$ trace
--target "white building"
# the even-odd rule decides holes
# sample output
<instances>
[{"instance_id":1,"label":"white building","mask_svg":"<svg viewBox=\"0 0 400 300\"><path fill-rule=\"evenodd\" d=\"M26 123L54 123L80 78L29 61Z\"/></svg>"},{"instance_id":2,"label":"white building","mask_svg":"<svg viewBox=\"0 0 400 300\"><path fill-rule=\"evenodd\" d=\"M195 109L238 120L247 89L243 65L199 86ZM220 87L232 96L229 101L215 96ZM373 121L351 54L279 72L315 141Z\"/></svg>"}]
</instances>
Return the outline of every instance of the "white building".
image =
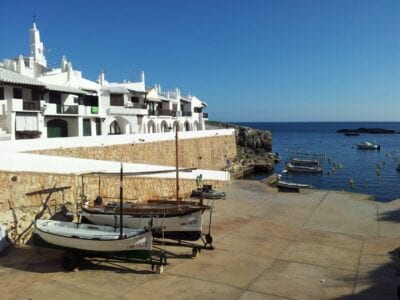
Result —
<instances>
[{"instance_id":1,"label":"white building","mask_svg":"<svg viewBox=\"0 0 400 300\"><path fill-rule=\"evenodd\" d=\"M59 68L49 68L44 54L44 47L35 23L30 31L30 54L27 58L21 55L14 59L4 59L0 66L0 139L42 138L53 137L82 136L162 132L173 130L177 123L181 131L205 130L204 120L208 117L203 111L208 105L194 96L182 96L179 89L168 92L163 92L158 84L146 90L144 73L142 71L139 82L110 83L106 81L104 72L101 72L97 82L92 81L84 78L81 71L74 70L71 63L63 55Z\"/></svg>"}]
</instances>

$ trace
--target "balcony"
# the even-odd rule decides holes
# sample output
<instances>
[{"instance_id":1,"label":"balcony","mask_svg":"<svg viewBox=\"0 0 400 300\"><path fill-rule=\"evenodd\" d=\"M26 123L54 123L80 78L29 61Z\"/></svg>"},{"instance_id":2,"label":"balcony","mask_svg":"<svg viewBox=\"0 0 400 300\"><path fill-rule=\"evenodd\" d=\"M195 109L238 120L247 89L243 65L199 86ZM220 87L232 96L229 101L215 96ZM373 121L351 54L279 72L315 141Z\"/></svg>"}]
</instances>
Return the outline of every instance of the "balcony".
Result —
<instances>
[{"instance_id":1,"label":"balcony","mask_svg":"<svg viewBox=\"0 0 400 300\"><path fill-rule=\"evenodd\" d=\"M78 114L78 105L57 105L57 114Z\"/></svg>"},{"instance_id":2,"label":"balcony","mask_svg":"<svg viewBox=\"0 0 400 300\"><path fill-rule=\"evenodd\" d=\"M129 102L124 104L125 108L141 109L147 109L147 104L133 103Z\"/></svg>"},{"instance_id":3,"label":"balcony","mask_svg":"<svg viewBox=\"0 0 400 300\"><path fill-rule=\"evenodd\" d=\"M208 113L203 112L203 119L208 119Z\"/></svg>"},{"instance_id":4,"label":"balcony","mask_svg":"<svg viewBox=\"0 0 400 300\"><path fill-rule=\"evenodd\" d=\"M192 112L182 112L182 116L185 117L191 117L192 116Z\"/></svg>"},{"instance_id":5,"label":"balcony","mask_svg":"<svg viewBox=\"0 0 400 300\"><path fill-rule=\"evenodd\" d=\"M142 104L133 105L131 102L129 106L126 106L128 105L121 107L109 107L106 111L108 115L147 115L148 113L146 105Z\"/></svg>"},{"instance_id":6,"label":"balcony","mask_svg":"<svg viewBox=\"0 0 400 300\"><path fill-rule=\"evenodd\" d=\"M38 101L23 101L23 110L26 111L40 111L40 102Z\"/></svg>"},{"instance_id":7,"label":"balcony","mask_svg":"<svg viewBox=\"0 0 400 300\"><path fill-rule=\"evenodd\" d=\"M162 110L157 110L158 115L161 116L172 116L174 115L174 111L167 109L160 109Z\"/></svg>"}]
</instances>

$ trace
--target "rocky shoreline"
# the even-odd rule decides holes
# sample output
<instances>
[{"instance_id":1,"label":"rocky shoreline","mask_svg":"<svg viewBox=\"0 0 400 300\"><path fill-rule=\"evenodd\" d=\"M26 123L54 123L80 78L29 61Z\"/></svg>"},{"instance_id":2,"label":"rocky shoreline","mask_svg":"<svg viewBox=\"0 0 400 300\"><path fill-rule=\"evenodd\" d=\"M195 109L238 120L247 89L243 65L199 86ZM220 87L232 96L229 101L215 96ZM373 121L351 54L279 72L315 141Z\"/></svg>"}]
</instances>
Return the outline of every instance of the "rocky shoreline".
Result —
<instances>
[{"instance_id":1,"label":"rocky shoreline","mask_svg":"<svg viewBox=\"0 0 400 300\"><path fill-rule=\"evenodd\" d=\"M228 170L230 171L233 178L240 178L248 175L256 171L270 172L274 166L275 155L271 153L272 149L272 135L270 131L266 130L261 130L234 124L212 121L206 121L206 129L230 128L234 128L236 134L237 156L236 161L229 162L229 166Z\"/></svg>"}]
</instances>

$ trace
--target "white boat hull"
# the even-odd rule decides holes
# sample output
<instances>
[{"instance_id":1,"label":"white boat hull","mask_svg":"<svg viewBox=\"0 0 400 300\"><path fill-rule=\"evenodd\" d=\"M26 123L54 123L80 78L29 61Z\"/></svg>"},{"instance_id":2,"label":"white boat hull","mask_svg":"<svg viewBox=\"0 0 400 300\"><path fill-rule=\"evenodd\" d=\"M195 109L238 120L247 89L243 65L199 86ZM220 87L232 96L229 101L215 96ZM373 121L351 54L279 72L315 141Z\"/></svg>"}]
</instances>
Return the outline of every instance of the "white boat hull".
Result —
<instances>
[{"instance_id":1,"label":"white boat hull","mask_svg":"<svg viewBox=\"0 0 400 300\"><path fill-rule=\"evenodd\" d=\"M149 226L150 222L152 222L155 229L159 228L159 233L155 236L162 237L161 229L165 237L169 238L187 240L196 240L200 238L202 229L203 217L203 210L199 210L188 214L172 216L159 217L136 217L128 214L124 214L123 219L123 227L134 228L144 228ZM94 224L114 226L119 224L119 215L100 213L90 213L86 211L82 214L88 221Z\"/></svg>"},{"instance_id":2,"label":"white boat hull","mask_svg":"<svg viewBox=\"0 0 400 300\"><path fill-rule=\"evenodd\" d=\"M129 233L122 238L119 238L119 229L113 232L103 232L99 227L98 234L90 235L84 233L85 229L80 228L79 225L88 226L84 224L77 224L77 227L75 231L67 229L64 233L56 228L52 227L50 222L45 227L43 223L37 221L52 221L48 220L37 220L35 223L35 233L38 234L41 239L50 244L60 247L86 251L110 253L120 252L143 251L151 251L152 247L152 235L150 231L146 231L133 235L129 235ZM54 221L52 222L65 223L69 222L62 222ZM93 228L96 227L94 224Z\"/></svg>"}]
</instances>

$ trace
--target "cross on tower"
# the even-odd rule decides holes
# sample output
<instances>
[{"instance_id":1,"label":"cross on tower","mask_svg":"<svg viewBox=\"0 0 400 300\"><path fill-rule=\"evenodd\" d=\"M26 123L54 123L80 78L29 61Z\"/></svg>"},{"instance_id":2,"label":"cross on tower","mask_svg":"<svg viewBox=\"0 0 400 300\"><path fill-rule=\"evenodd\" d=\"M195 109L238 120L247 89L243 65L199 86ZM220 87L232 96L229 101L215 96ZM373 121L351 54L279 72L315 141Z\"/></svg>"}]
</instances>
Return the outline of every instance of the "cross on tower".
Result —
<instances>
[{"instance_id":1,"label":"cross on tower","mask_svg":"<svg viewBox=\"0 0 400 300\"><path fill-rule=\"evenodd\" d=\"M36 23L37 16L35 15L37 14L33 14L32 16L34 24L35 23Z\"/></svg>"}]
</instances>

